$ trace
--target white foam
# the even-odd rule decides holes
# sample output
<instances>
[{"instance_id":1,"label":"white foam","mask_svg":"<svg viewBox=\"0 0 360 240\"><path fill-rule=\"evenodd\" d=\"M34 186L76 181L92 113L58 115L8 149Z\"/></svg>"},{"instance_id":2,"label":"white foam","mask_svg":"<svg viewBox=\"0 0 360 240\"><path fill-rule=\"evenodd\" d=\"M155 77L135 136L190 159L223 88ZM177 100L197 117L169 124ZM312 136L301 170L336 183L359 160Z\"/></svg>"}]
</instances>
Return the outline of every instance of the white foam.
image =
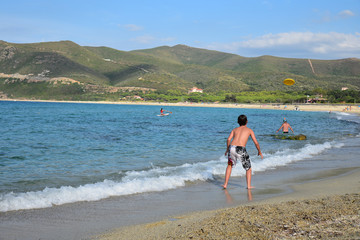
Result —
<instances>
[{"instance_id":1,"label":"white foam","mask_svg":"<svg viewBox=\"0 0 360 240\"><path fill-rule=\"evenodd\" d=\"M41 191L35 191L23 193L9 193L4 195L0 195L0 211L3 212L23 209L46 208L55 205L84 201L94 201L107 198L113 196L121 196L139 193L163 191L185 186L186 182L204 181L213 179L214 175L218 175L223 176L225 171L227 159L223 156L217 160L181 165L182 166L160 168L156 167L145 171L129 171L122 180L118 182L109 180L105 180L101 182L75 187L69 186L65 186L58 188L46 188ZM332 147L341 147L341 144L331 143L328 142L323 144L307 145L300 149L289 149L277 152L273 154L265 154L263 160L259 161L258 157L252 157L252 167L254 172L264 171L308 158ZM240 163L232 170L232 176L244 176L245 172Z\"/></svg>"},{"instance_id":2,"label":"white foam","mask_svg":"<svg viewBox=\"0 0 360 240\"><path fill-rule=\"evenodd\" d=\"M335 115L338 120L342 120L346 121L353 122L360 124L360 119L358 115L351 113L339 112L335 112L336 115Z\"/></svg>"},{"instance_id":3,"label":"white foam","mask_svg":"<svg viewBox=\"0 0 360 240\"><path fill-rule=\"evenodd\" d=\"M344 146L344 144L340 143L339 144L326 142L327 143L312 145L309 144L300 149L289 149L282 151L276 153L269 156L265 154L263 161L259 162L253 162L253 171L255 172L260 171L264 171L269 169L273 169L280 166L284 166L294 162L299 161L310 158L315 155L319 154L324 151L333 147L337 147L336 148Z\"/></svg>"},{"instance_id":4,"label":"white foam","mask_svg":"<svg viewBox=\"0 0 360 240\"><path fill-rule=\"evenodd\" d=\"M347 116L351 115L351 113L339 112L333 112L339 115Z\"/></svg>"}]
</instances>

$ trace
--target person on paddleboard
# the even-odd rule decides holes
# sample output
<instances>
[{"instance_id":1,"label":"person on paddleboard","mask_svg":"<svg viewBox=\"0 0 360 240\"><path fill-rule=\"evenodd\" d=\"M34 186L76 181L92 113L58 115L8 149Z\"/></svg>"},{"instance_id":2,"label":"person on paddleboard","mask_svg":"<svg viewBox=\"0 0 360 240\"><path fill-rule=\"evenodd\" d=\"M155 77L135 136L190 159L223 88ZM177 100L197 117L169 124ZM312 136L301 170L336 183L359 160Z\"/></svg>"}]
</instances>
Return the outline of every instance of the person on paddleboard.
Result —
<instances>
[{"instance_id":1,"label":"person on paddleboard","mask_svg":"<svg viewBox=\"0 0 360 240\"><path fill-rule=\"evenodd\" d=\"M160 110L160 114L161 116L168 115L163 112L165 112L172 113L170 111L164 110L162 107Z\"/></svg>"}]
</instances>

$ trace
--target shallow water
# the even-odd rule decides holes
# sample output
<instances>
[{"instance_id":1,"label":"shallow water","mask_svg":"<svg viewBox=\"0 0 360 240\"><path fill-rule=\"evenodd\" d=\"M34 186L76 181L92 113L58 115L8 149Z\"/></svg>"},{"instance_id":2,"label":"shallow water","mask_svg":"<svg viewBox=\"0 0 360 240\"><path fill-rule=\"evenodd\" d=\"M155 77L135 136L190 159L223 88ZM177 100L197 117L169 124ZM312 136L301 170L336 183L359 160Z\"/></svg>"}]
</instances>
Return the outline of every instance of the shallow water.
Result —
<instances>
[{"instance_id":1,"label":"shallow water","mask_svg":"<svg viewBox=\"0 0 360 240\"><path fill-rule=\"evenodd\" d=\"M260 144L264 156L263 160L256 156L257 151L250 139L247 148L252 160L254 174L264 173L299 163L311 161L321 166L321 154L330 150L340 153L333 161L335 165L344 166L340 158L342 149L349 144L359 139L360 126L358 117L342 113L311 112L272 110L184 107L164 107L173 113L165 117L158 117L160 106L142 106L72 103L4 102L0 102L0 124L1 128L0 145L0 211L5 212L14 210L52 207L56 205L86 201L94 201L111 197L166 191L202 182L215 181L223 176L227 161L224 155L227 137L231 130L238 126L237 121L238 114L247 114L249 122L247 126L253 129ZM307 135L306 141L295 141L274 139L272 135L280 126L285 116L297 134ZM232 176L243 176L245 172L240 165L233 169ZM356 147L354 155L359 154Z\"/></svg>"}]
</instances>

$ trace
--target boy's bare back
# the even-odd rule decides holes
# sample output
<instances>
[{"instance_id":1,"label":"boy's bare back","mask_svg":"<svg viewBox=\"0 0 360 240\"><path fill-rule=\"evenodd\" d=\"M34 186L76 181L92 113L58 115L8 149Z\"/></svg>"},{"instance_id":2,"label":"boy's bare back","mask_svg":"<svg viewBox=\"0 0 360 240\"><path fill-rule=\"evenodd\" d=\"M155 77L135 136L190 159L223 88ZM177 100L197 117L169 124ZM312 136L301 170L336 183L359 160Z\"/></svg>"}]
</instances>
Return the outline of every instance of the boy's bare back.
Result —
<instances>
[{"instance_id":1,"label":"boy's bare back","mask_svg":"<svg viewBox=\"0 0 360 240\"><path fill-rule=\"evenodd\" d=\"M241 126L232 130L232 131L229 136L228 140L231 139L232 139L231 145L246 147L247 142L249 138L250 135L254 141L254 134L252 130L246 126ZM255 141L254 143L256 143Z\"/></svg>"}]
</instances>

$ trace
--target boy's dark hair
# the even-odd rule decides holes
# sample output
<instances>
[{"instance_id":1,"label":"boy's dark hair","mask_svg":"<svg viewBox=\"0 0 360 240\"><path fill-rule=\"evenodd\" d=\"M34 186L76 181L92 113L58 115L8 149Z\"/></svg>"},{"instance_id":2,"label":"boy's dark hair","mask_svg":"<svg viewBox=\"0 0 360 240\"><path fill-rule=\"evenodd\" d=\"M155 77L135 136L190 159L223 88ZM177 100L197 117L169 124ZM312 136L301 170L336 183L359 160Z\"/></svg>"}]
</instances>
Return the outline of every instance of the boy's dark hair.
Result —
<instances>
[{"instance_id":1,"label":"boy's dark hair","mask_svg":"<svg viewBox=\"0 0 360 240\"><path fill-rule=\"evenodd\" d=\"M240 115L238 118L238 122L240 126L246 125L247 123L247 119L246 115Z\"/></svg>"}]
</instances>

